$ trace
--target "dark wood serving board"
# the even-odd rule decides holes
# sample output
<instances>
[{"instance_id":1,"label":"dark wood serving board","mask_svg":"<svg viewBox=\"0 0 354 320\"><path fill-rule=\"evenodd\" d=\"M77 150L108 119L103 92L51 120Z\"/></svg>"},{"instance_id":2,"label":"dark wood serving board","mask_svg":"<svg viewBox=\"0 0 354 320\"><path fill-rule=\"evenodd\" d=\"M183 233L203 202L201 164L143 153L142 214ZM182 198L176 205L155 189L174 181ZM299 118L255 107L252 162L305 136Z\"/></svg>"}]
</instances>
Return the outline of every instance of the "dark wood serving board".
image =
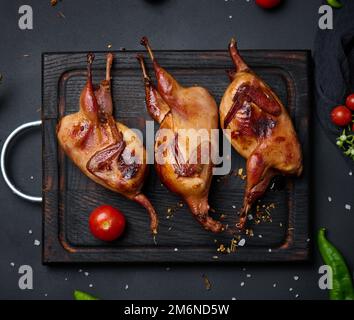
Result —
<instances>
[{"instance_id":1,"label":"dark wood serving board","mask_svg":"<svg viewBox=\"0 0 354 320\"><path fill-rule=\"evenodd\" d=\"M271 211L272 221L258 224L249 223L254 233L254 237L242 236L246 241L245 246L239 247L235 253L225 254L216 251L220 244L230 245L231 235L217 235L204 231L189 212L186 206L179 207L180 199L162 186L152 165L144 189L159 214L160 226L156 245L150 235L148 214L139 205L92 182L77 169L58 147L56 136L56 126L60 117L78 110L80 93L85 83L86 67L86 53L43 53L42 95L43 145L43 263L95 262L198 262L219 263L228 262L301 261L309 258L309 160L309 132L310 100L309 83L310 56L308 51L252 51L241 52L246 61L274 90L288 109L298 133L304 155L304 172L300 178L286 178L282 184L276 183L276 190L268 190L260 204L275 203L276 208ZM197 84L208 88L219 104L224 91L229 84L225 71L233 67L227 51L155 51L160 64L169 70L182 85L189 86ZM142 78L135 52L117 52L113 68L112 88L116 119L133 128L145 129L145 120L151 120L146 111ZM95 239L90 233L88 226L88 218L91 211L101 204L109 204L122 210L126 215L128 223L125 237L112 243L105 243ZM245 181L232 175L226 178L214 176L210 194L210 203L217 213L226 215L229 223L235 222L237 209L241 207ZM105 63L105 53L96 53L93 74L97 83L104 77ZM245 168L245 161L233 150L232 155L232 169ZM172 218L167 219L167 209L177 207ZM149 61L148 66L151 71L151 65Z\"/></svg>"}]
</instances>

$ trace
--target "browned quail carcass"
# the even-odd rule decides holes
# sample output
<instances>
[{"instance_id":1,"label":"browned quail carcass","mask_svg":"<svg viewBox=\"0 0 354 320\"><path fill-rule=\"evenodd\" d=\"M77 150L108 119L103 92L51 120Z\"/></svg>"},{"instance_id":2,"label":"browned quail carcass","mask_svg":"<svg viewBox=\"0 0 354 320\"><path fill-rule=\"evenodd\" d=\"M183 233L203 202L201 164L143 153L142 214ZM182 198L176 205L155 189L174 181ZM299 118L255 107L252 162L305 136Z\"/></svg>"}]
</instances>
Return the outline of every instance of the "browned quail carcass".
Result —
<instances>
[{"instance_id":1,"label":"browned quail carcass","mask_svg":"<svg viewBox=\"0 0 354 320\"><path fill-rule=\"evenodd\" d=\"M112 114L113 110L111 91L111 80L110 73L113 57L110 52L107 56L106 79L102 81L98 88L94 88L92 81L92 74L91 70L94 54L88 54L88 61L87 82L80 96L80 109L77 113L65 116L60 121L57 127L57 135L61 146L65 152L84 174L97 183L130 199L137 202L146 208L151 218L151 229L154 235L157 231L158 221L156 213L153 207L141 190L147 173L146 154L143 144L137 135L123 124L115 121Z\"/></svg>"},{"instance_id":2,"label":"browned quail carcass","mask_svg":"<svg viewBox=\"0 0 354 320\"><path fill-rule=\"evenodd\" d=\"M221 223L211 218L208 214L209 210L208 195L212 177L213 164L211 158L204 162L200 159L210 150L210 157L214 149L210 146L215 144L211 130L218 128L218 110L214 99L207 90L201 87L193 87L187 88L183 87L165 70L159 65L154 56L145 36L141 42L147 49L152 60L156 78L158 84L156 89L147 73L142 56L138 56L143 71L146 95L147 108L151 116L161 125L157 134L155 144L155 167L160 179L167 188L181 196L188 204L193 215L204 228L213 232L220 232L224 229ZM191 141L196 136L190 136L185 140L181 135L182 129L205 130L207 134L202 137L198 144L191 145Z\"/></svg>"},{"instance_id":3,"label":"browned quail carcass","mask_svg":"<svg viewBox=\"0 0 354 320\"><path fill-rule=\"evenodd\" d=\"M229 52L237 71L229 73L231 83L226 90L222 99L219 110L221 127L231 131L229 138L232 145L240 155L247 159L247 181L240 221L237 225L241 230L244 226L247 214L255 200L262 196L266 190L271 179L278 174L299 176L302 171L302 154L299 142L291 120L286 109L273 91L257 75L253 73L240 56L237 49L235 40L232 39L229 46Z\"/></svg>"}]
</instances>

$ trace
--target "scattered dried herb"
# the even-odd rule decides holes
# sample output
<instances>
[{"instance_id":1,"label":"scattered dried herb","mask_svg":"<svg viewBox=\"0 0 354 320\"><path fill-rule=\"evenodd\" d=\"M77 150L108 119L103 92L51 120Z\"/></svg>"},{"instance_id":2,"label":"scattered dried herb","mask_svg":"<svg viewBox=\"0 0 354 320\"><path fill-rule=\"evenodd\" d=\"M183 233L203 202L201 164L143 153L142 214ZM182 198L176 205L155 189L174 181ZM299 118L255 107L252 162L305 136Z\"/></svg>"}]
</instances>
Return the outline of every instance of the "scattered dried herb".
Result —
<instances>
[{"instance_id":1,"label":"scattered dried herb","mask_svg":"<svg viewBox=\"0 0 354 320\"><path fill-rule=\"evenodd\" d=\"M211 283L207 276L204 274L202 276L203 278L206 290L210 290L211 288Z\"/></svg>"}]
</instances>

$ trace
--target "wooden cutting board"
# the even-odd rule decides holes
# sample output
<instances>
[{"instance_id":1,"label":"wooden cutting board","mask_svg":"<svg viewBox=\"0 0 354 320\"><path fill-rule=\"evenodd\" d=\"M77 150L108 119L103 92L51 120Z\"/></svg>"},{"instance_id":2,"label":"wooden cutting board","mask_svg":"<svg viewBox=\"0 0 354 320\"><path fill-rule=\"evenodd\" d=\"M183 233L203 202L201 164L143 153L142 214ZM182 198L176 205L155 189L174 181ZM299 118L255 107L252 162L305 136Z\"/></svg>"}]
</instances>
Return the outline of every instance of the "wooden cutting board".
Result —
<instances>
[{"instance_id":1,"label":"wooden cutting board","mask_svg":"<svg viewBox=\"0 0 354 320\"><path fill-rule=\"evenodd\" d=\"M309 259L309 123L311 98L309 89L310 55L308 51L252 51L241 52L247 63L273 88L289 111L299 136L304 155L304 174L299 178L282 178L275 181L273 190L268 190L259 206L275 203L275 208L270 211L272 222L249 223L253 236L241 235L247 242L233 253L223 253L217 250L221 246L230 247L231 235L216 235L203 230L177 196L169 192L160 182L152 166L144 189L160 217L159 233L155 244L150 234L148 214L137 204L92 182L77 169L58 147L56 136L56 126L60 117L78 111L80 93L85 84L86 68L86 53L43 53L42 89L43 151L43 263L102 262L208 262L219 263L230 262L301 261ZM182 85L189 86L197 84L209 88L218 104L229 82L225 70L233 68L227 51L155 51L161 65L170 71ZM145 129L145 120L151 120L146 111L141 73L136 57L137 52L117 52L113 68L112 88L116 119L133 128ZM210 193L210 205L215 209L217 218L222 214L226 216L225 223L235 223L237 210L241 207L245 181L231 174L225 177L214 176ZM91 211L101 204L108 204L118 208L126 215L128 224L124 238L111 243L105 243L95 239L88 229L88 218ZM93 73L96 84L105 76L105 53L96 53ZM245 161L233 150L232 155L232 171L245 166ZM172 208L173 216L167 213ZM151 71L151 65L149 61L148 66Z\"/></svg>"}]
</instances>

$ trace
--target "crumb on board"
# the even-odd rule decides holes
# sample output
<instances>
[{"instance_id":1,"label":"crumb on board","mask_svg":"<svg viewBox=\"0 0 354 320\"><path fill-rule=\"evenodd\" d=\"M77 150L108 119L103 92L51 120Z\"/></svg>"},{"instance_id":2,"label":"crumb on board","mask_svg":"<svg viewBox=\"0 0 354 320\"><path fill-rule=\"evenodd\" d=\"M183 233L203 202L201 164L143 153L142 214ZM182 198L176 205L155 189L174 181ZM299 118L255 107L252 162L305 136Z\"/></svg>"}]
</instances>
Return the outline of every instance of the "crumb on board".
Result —
<instances>
[{"instance_id":1,"label":"crumb on board","mask_svg":"<svg viewBox=\"0 0 354 320\"><path fill-rule=\"evenodd\" d=\"M245 180L247 176L243 174L244 169L243 168L239 168L237 171L236 177L237 176L241 178L241 180Z\"/></svg>"},{"instance_id":2,"label":"crumb on board","mask_svg":"<svg viewBox=\"0 0 354 320\"><path fill-rule=\"evenodd\" d=\"M178 208L182 208L184 206L183 202L179 201L181 202L179 202L175 205L171 207L168 207L166 213L166 219L170 219L173 218L174 214L178 209Z\"/></svg>"}]
</instances>

